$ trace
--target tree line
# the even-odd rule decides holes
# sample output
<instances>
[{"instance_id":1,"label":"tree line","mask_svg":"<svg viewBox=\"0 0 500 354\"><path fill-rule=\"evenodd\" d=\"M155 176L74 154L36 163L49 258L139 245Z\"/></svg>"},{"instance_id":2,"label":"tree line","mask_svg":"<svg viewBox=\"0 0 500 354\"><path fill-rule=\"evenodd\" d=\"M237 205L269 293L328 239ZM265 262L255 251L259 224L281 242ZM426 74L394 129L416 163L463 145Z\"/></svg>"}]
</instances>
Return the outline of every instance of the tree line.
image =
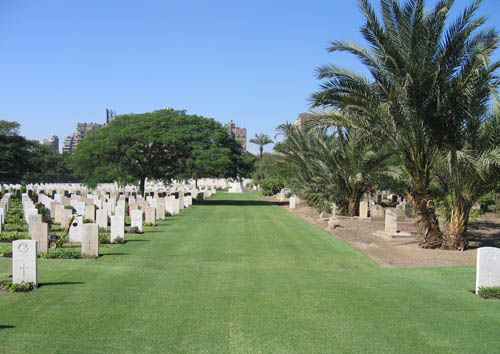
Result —
<instances>
[{"instance_id":1,"label":"tree line","mask_svg":"<svg viewBox=\"0 0 500 354\"><path fill-rule=\"evenodd\" d=\"M138 184L141 193L144 193L146 179L153 179L170 183L173 179L180 180L206 178L230 178L247 177L254 168L255 157L251 154L244 152L240 143L230 137L220 123L215 120L195 115L189 115L183 110L164 109L141 114L127 114L119 116L107 125L95 132L91 132L79 143L76 151L73 155L61 154L33 141L28 140L19 135L19 123L2 121L0 127L0 182L9 183L52 182L80 182L94 188L98 183L115 182L122 184Z\"/></svg>"}]
</instances>

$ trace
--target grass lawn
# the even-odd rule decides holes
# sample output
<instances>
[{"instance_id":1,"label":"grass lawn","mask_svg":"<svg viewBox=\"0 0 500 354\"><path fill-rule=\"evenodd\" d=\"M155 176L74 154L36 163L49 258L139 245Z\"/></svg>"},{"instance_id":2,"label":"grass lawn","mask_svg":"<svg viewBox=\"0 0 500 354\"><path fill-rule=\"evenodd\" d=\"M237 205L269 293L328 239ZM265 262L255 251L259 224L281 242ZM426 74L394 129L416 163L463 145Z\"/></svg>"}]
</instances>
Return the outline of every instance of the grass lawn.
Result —
<instances>
[{"instance_id":1,"label":"grass lawn","mask_svg":"<svg viewBox=\"0 0 500 354\"><path fill-rule=\"evenodd\" d=\"M102 257L97 260L39 260L39 289L31 293L0 293L0 352L11 353L95 353L134 353L143 352L226 353L331 353L338 352L425 353L488 353L500 351L500 301L482 299L474 295L475 268L469 267L382 269L355 248L284 210L266 203L257 193L241 194L219 193L210 200L186 210L156 227L147 228L145 235L132 235L125 245L109 245L101 248ZM1 258L0 273L11 273L11 260Z\"/></svg>"}]
</instances>

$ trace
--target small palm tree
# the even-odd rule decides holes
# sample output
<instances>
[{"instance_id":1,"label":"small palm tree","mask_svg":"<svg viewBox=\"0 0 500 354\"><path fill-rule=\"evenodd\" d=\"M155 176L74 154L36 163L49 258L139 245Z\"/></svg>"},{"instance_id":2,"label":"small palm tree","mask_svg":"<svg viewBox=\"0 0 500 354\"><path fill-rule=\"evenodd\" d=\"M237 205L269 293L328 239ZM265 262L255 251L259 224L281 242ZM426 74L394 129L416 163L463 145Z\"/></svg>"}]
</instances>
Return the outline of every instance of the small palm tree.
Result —
<instances>
[{"instance_id":1,"label":"small palm tree","mask_svg":"<svg viewBox=\"0 0 500 354\"><path fill-rule=\"evenodd\" d=\"M259 145L260 157L260 161L262 161L263 150L263 146L268 144L273 143L273 140L266 134L260 133L255 135L255 138L252 138L249 142L258 145Z\"/></svg>"}]
</instances>

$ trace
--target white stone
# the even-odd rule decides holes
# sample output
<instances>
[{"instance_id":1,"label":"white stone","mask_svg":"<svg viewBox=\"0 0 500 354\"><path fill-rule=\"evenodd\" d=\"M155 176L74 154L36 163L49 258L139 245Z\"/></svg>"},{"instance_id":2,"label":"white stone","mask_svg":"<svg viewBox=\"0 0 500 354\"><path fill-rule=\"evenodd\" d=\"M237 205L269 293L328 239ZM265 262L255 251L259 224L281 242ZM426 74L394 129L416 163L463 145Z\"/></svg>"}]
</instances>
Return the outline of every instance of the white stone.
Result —
<instances>
[{"instance_id":1,"label":"white stone","mask_svg":"<svg viewBox=\"0 0 500 354\"><path fill-rule=\"evenodd\" d=\"M173 216L174 214L174 203L170 198L166 198L165 201L165 210L168 215Z\"/></svg>"},{"instance_id":2,"label":"white stone","mask_svg":"<svg viewBox=\"0 0 500 354\"><path fill-rule=\"evenodd\" d=\"M38 283L37 274L37 241L33 240L17 240L12 242L12 281L14 284L18 284L22 282L31 282L36 284Z\"/></svg>"},{"instance_id":3,"label":"white stone","mask_svg":"<svg viewBox=\"0 0 500 354\"><path fill-rule=\"evenodd\" d=\"M397 219L398 221L398 216L395 210L393 209L386 209L385 216L385 232L389 234L394 234L398 232L398 226Z\"/></svg>"},{"instance_id":4,"label":"white stone","mask_svg":"<svg viewBox=\"0 0 500 354\"><path fill-rule=\"evenodd\" d=\"M143 219L143 215L142 210L137 209L135 210L131 210L130 214L131 220L131 227L137 227L139 231L143 232L143 222L142 224Z\"/></svg>"},{"instance_id":5,"label":"white stone","mask_svg":"<svg viewBox=\"0 0 500 354\"><path fill-rule=\"evenodd\" d=\"M477 249L476 287L476 293L479 293L479 288L484 287L496 287L500 286L500 249L492 247L482 247Z\"/></svg>"},{"instance_id":6,"label":"white stone","mask_svg":"<svg viewBox=\"0 0 500 354\"><path fill-rule=\"evenodd\" d=\"M125 239L124 228L124 216L120 215L113 215L111 218L111 237L110 235L111 242L113 242L118 238L122 238L123 240Z\"/></svg>"},{"instance_id":7,"label":"white stone","mask_svg":"<svg viewBox=\"0 0 500 354\"><path fill-rule=\"evenodd\" d=\"M107 211L102 209L96 211L96 216L98 227L104 228L106 231L108 227L108 218Z\"/></svg>"},{"instance_id":8,"label":"white stone","mask_svg":"<svg viewBox=\"0 0 500 354\"><path fill-rule=\"evenodd\" d=\"M289 203L289 208L291 209L295 209L296 205L296 198L297 197L293 196L291 198L290 196Z\"/></svg>"},{"instance_id":9,"label":"white stone","mask_svg":"<svg viewBox=\"0 0 500 354\"><path fill-rule=\"evenodd\" d=\"M82 255L93 257L99 257L99 246L98 229L98 225L94 223L88 223L83 225L82 246Z\"/></svg>"},{"instance_id":10,"label":"white stone","mask_svg":"<svg viewBox=\"0 0 500 354\"><path fill-rule=\"evenodd\" d=\"M37 247L39 254L48 252L48 224L40 222L36 223L34 222L29 225L29 232L31 239L38 242Z\"/></svg>"},{"instance_id":11,"label":"white stone","mask_svg":"<svg viewBox=\"0 0 500 354\"><path fill-rule=\"evenodd\" d=\"M362 219L368 219L368 201L364 200L362 200L361 202L360 200L359 211L359 218Z\"/></svg>"},{"instance_id":12,"label":"white stone","mask_svg":"<svg viewBox=\"0 0 500 354\"><path fill-rule=\"evenodd\" d=\"M70 227L69 234L69 239L71 243L80 243L82 242L83 232L83 216L76 216L73 220L73 221Z\"/></svg>"}]
</instances>

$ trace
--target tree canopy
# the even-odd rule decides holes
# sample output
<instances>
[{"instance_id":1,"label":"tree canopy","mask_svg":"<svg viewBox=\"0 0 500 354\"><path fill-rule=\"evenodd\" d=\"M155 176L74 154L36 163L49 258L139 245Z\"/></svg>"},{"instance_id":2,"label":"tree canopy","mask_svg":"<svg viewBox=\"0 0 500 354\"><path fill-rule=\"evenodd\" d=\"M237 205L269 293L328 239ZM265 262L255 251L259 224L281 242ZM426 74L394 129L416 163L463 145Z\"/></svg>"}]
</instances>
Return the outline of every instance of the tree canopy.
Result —
<instances>
[{"instance_id":1,"label":"tree canopy","mask_svg":"<svg viewBox=\"0 0 500 354\"><path fill-rule=\"evenodd\" d=\"M82 141L73 157L73 167L88 185L93 186L100 182L117 181L122 184L139 182L140 189L143 193L146 178L169 182L173 179L179 179L209 177L236 177L240 171L237 166L242 162L241 146L233 139L229 137L225 129L216 120L194 115L189 115L184 111L169 109L163 109L149 113L120 115L107 126L91 134Z\"/></svg>"}]
</instances>

